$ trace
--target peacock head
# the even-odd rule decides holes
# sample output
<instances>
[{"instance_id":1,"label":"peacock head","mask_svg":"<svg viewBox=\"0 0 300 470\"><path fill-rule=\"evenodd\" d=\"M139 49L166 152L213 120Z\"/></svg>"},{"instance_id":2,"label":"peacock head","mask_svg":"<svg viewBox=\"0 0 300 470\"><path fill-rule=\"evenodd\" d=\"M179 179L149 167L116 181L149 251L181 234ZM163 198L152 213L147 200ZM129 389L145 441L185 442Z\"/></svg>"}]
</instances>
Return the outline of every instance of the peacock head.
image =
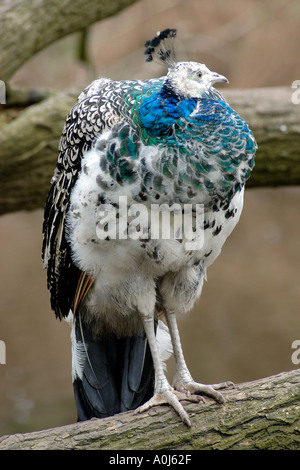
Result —
<instances>
[{"instance_id":1,"label":"peacock head","mask_svg":"<svg viewBox=\"0 0 300 470\"><path fill-rule=\"evenodd\" d=\"M173 67L169 69L167 76L167 80L174 91L186 97L197 98L201 98L205 92L207 92L214 83L219 82L228 83L227 78L215 72L210 71L204 64L193 62L179 62Z\"/></svg>"},{"instance_id":2,"label":"peacock head","mask_svg":"<svg viewBox=\"0 0 300 470\"><path fill-rule=\"evenodd\" d=\"M168 73L166 77L166 84L168 88L172 89L175 93L185 97L194 98L201 98L205 92L208 92L210 88L214 83L219 82L228 83L227 78L215 72L210 71L205 64L194 62L176 62L175 58L174 43L174 39L176 36L176 29L167 29L158 33L155 38L145 43L146 49L144 54L148 56L146 61L152 61L155 56L160 62L165 63L168 68Z\"/></svg>"}]
</instances>

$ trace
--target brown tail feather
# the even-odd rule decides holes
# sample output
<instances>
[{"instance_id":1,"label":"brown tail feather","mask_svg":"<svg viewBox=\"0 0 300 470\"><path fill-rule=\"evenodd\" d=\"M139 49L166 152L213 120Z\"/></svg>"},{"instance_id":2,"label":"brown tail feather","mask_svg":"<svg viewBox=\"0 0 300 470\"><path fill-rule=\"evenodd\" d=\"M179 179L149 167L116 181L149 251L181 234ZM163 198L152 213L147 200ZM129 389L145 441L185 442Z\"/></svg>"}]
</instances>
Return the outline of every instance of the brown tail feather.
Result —
<instances>
[{"instance_id":1,"label":"brown tail feather","mask_svg":"<svg viewBox=\"0 0 300 470\"><path fill-rule=\"evenodd\" d=\"M76 312L80 305L84 300L87 294L92 286L94 282L94 279L88 274L82 271L80 275L75 294L74 299L74 303L73 312L74 316Z\"/></svg>"}]
</instances>

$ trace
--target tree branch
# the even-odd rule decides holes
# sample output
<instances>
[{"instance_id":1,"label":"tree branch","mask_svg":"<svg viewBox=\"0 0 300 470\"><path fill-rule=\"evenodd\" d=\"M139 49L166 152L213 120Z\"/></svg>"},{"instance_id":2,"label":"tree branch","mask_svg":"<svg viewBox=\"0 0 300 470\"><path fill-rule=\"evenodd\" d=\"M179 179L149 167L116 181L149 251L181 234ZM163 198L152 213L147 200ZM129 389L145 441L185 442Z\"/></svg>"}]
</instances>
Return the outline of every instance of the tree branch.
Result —
<instances>
[{"instance_id":1,"label":"tree branch","mask_svg":"<svg viewBox=\"0 0 300 470\"><path fill-rule=\"evenodd\" d=\"M1 176L0 195L0 214L22 210L30 210L43 207L57 159L59 138L67 115L71 107L75 104L79 91L70 91L55 92L48 98L17 113L17 117L11 120L11 108L7 108L0 112L0 123L5 122L0 129L0 172ZM259 144L255 168L248 182L246 187L257 187L283 185L295 185L300 183L300 105L293 104L291 100L291 89L278 87L249 90L237 90L223 91L224 95L234 109L247 120ZM43 93L49 94L49 90ZM37 96L41 95L36 91Z\"/></svg>"},{"instance_id":2,"label":"tree branch","mask_svg":"<svg viewBox=\"0 0 300 470\"><path fill-rule=\"evenodd\" d=\"M1 2L0 11L0 68L1 74L0 79L6 81L29 59L36 53L57 40L71 33L81 30L95 22L111 16L132 4L137 0L84 0L51 0L14 0L7 2Z\"/></svg>"},{"instance_id":3,"label":"tree branch","mask_svg":"<svg viewBox=\"0 0 300 470\"><path fill-rule=\"evenodd\" d=\"M38 104L30 106L18 115L18 117L0 128L0 172L1 176L0 195L0 214L22 210L28 210L43 207L47 193L50 187L50 180L53 173L58 152L58 145L63 125L69 109L75 104L77 93L57 93Z\"/></svg>"},{"instance_id":4,"label":"tree branch","mask_svg":"<svg viewBox=\"0 0 300 470\"><path fill-rule=\"evenodd\" d=\"M224 91L224 95L229 102L231 107L237 111L248 123L254 134L259 146L257 154L255 168L248 182L246 187L257 187L300 184L300 105L293 104L291 87L270 87L257 89Z\"/></svg>"},{"instance_id":5,"label":"tree branch","mask_svg":"<svg viewBox=\"0 0 300 470\"><path fill-rule=\"evenodd\" d=\"M164 406L157 407L144 414L138 415L134 412L122 413L102 420L97 419L32 433L11 435L0 438L0 450L10 449L27 450L35 449L44 450L86 450L90 449L107 450L158 450L162 449L185 450L202 450L206 449L231 450L251 450L256 449L285 450L300 449L299 401L300 369L247 383L239 384L234 388L223 392L227 400L225 405L218 405L207 397L205 403L195 404L184 402L184 406L190 415L192 423L191 429L185 426L170 407Z\"/></svg>"}]
</instances>

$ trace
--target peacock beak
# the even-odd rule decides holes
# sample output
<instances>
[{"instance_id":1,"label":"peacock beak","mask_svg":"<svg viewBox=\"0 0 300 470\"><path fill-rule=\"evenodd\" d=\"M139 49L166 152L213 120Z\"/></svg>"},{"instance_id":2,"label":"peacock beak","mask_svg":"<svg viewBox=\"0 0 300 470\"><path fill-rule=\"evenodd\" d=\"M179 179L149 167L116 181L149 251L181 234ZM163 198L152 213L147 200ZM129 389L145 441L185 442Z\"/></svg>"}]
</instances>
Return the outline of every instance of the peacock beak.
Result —
<instances>
[{"instance_id":1,"label":"peacock beak","mask_svg":"<svg viewBox=\"0 0 300 470\"><path fill-rule=\"evenodd\" d=\"M210 77L210 79L209 79L212 84L217 82L228 83L229 83L228 79L224 76L214 72L211 72Z\"/></svg>"}]
</instances>

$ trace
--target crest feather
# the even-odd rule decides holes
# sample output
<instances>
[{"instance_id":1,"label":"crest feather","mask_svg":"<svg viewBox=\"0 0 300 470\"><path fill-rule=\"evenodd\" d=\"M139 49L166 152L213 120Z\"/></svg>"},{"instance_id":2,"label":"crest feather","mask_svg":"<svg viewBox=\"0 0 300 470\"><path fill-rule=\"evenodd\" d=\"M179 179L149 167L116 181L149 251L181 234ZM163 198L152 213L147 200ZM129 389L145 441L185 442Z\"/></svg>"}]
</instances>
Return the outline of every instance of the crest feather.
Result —
<instances>
[{"instance_id":1,"label":"crest feather","mask_svg":"<svg viewBox=\"0 0 300 470\"><path fill-rule=\"evenodd\" d=\"M147 57L146 62L149 62L156 58L161 62L163 62L169 67L173 67L176 62L175 58L174 41L175 36L176 38L177 30L175 29L166 29L158 33L152 40L148 40L145 44L146 49L144 53Z\"/></svg>"}]
</instances>

